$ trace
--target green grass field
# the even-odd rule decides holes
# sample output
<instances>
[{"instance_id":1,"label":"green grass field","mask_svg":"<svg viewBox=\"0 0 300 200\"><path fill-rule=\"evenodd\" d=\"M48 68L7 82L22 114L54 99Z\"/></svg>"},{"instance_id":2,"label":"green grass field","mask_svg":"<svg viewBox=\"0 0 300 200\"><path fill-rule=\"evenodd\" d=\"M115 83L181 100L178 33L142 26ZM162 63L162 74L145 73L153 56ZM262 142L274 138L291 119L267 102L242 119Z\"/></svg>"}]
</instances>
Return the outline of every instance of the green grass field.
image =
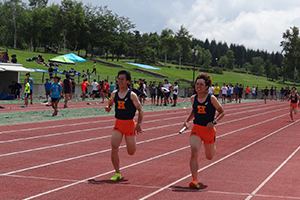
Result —
<instances>
[{"instance_id":1,"label":"green grass field","mask_svg":"<svg viewBox=\"0 0 300 200\"><path fill-rule=\"evenodd\" d=\"M227 84L232 83L234 86L236 83L243 84L244 87L248 86L252 88L252 86L259 87L259 89L263 89L266 86L271 87L271 86L279 88L293 85L293 83L289 82L282 84L278 82L268 81L266 77L257 76L248 74L244 74L225 71L222 75L218 74L214 74L210 73L213 83L218 83L219 85L225 83ZM63 54L63 52L59 52L59 54L46 53L40 52L33 52L10 49L8 49L9 55L15 54L17 55L18 63L22 64L25 68L42 69L46 70L49 68L34 62L30 62L26 61L27 58L31 58L40 54L42 54L44 58L46 63L48 63L48 60L57 56ZM193 70L184 70L174 68L178 65L171 64L167 64L172 68L167 68L163 67L155 66L161 68L161 70L151 70L143 69L145 70L157 73L168 76L171 83L173 83L175 80L182 79L192 80L193 76ZM123 68L118 68L105 66L97 63L97 76L90 77L92 79L103 80L107 78L111 81L115 78L118 71ZM163 81L163 79L155 78L140 72L132 71L132 69L137 67L129 64L123 63L126 61L133 62L133 60L120 60L118 63L115 58L115 61L107 60L109 62L121 65L126 69L130 71L133 79L144 78L147 82L152 81ZM77 62L75 65L63 65L59 67L60 71L66 70L70 70L72 68L80 72L87 69L92 70L93 62L88 60L84 63ZM31 74L37 83L42 82L42 73L36 72ZM189 85L182 82L178 84L181 87L189 87ZM81 82L83 78L77 79L76 77L75 81ZM195 71L195 77L199 72L200 71ZM24 74L22 74L21 79L25 78ZM97 59L105 61L104 59L95 58ZM44 78L48 77L47 73ZM70 51L65 53L71 53Z\"/></svg>"}]
</instances>

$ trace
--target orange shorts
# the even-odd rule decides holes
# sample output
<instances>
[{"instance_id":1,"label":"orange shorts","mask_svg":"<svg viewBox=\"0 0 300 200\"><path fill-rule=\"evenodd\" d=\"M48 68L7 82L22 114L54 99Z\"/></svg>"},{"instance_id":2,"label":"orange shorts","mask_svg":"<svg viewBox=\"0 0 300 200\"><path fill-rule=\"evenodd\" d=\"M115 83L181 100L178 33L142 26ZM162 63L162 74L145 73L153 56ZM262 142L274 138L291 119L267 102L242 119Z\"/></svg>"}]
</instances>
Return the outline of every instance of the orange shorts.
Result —
<instances>
[{"instance_id":1,"label":"orange shorts","mask_svg":"<svg viewBox=\"0 0 300 200\"><path fill-rule=\"evenodd\" d=\"M134 119L130 120L124 120L116 119L114 129L113 127L113 131L117 131L125 135L126 136L135 136L134 129L135 131L135 123Z\"/></svg>"},{"instance_id":2,"label":"orange shorts","mask_svg":"<svg viewBox=\"0 0 300 200\"><path fill-rule=\"evenodd\" d=\"M290 103L290 106L294 108L297 108L297 103Z\"/></svg>"},{"instance_id":3,"label":"orange shorts","mask_svg":"<svg viewBox=\"0 0 300 200\"><path fill-rule=\"evenodd\" d=\"M213 144L215 143L215 139L216 131L215 126L212 131L207 130L207 126L201 126L196 124L195 123L191 132L190 136L196 136L200 137L203 142L207 144Z\"/></svg>"}]
</instances>

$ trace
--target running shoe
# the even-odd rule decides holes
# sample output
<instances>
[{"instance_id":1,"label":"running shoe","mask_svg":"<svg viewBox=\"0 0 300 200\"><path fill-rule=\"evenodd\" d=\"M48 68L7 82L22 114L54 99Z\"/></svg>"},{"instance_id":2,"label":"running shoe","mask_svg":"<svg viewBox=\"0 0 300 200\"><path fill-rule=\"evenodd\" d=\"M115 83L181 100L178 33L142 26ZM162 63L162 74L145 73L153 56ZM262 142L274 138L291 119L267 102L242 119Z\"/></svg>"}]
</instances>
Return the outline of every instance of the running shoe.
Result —
<instances>
[{"instance_id":1,"label":"running shoe","mask_svg":"<svg viewBox=\"0 0 300 200\"><path fill-rule=\"evenodd\" d=\"M57 116L57 113L55 111L52 115L52 117Z\"/></svg>"},{"instance_id":2,"label":"running shoe","mask_svg":"<svg viewBox=\"0 0 300 200\"><path fill-rule=\"evenodd\" d=\"M28 107L25 105L20 106L23 108L24 108Z\"/></svg>"},{"instance_id":3,"label":"running shoe","mask_svg":"<svg viewBox=\"0 0 300 200\"><path fill-rule=\"evenodd\" d=\"M121 180L122 177L121 177L120 173L116 173L110 180L112 181L116 181Z\"/></svg>"},{"instance_id":4,"label":"running shoe","mask_svg":"<svg viewBox=\"0 0 300 200\"><path fill-rule=\"evenodd\" d=\"M195 179L193 179L193 181L189 183L189 187L195 189L199 189L200 187L197 180Z\"/></svg>"},{"instance_id":5,"label":"running shoe","mask_svg":"<svg viewBox=\"0 0 300 200\"><path fill-rule=\"evenodd\" d=\"M64 108L68 108L68 106L66 105L64 105Z\"/></svg>"}]
</instances>

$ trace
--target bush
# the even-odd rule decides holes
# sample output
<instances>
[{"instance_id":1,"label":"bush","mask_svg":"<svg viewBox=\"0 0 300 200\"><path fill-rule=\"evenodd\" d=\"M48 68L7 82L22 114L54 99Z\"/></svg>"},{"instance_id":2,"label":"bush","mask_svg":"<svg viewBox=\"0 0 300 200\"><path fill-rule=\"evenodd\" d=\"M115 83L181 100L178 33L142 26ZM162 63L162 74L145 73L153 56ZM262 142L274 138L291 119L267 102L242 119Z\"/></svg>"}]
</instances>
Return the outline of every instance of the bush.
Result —
<instances>
[{"instance_id":1,"label":"bush","mask_svg":"<svg viewBox=\"0 0 300 200\"><path fill-rule=\"evenodd\" d=\"M223 74L223 69L219 67L213 67L212 69L213 73L219 74Z\"/></svg>"}]
</instances>

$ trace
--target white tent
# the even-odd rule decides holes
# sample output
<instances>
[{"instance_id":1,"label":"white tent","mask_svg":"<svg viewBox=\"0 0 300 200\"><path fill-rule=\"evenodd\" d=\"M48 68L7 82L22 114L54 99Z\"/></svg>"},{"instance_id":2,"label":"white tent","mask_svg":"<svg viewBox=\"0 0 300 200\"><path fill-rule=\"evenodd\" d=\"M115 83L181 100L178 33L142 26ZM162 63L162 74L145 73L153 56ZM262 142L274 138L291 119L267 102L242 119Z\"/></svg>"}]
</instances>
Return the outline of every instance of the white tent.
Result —
<instances>
[{"instance_id":1,"label":"white tent","mask_svg":"<svg viewBox=\"0 0 300 200\"><path fill-rule=\"evenodd\" d=\"M12 83L12 81L20 82L20 72L34 72L34 71L23 67L22 64L6 63L0 63L0 93L8 93L10 92L9 87Z\"/></svg>"}]
</instances>

